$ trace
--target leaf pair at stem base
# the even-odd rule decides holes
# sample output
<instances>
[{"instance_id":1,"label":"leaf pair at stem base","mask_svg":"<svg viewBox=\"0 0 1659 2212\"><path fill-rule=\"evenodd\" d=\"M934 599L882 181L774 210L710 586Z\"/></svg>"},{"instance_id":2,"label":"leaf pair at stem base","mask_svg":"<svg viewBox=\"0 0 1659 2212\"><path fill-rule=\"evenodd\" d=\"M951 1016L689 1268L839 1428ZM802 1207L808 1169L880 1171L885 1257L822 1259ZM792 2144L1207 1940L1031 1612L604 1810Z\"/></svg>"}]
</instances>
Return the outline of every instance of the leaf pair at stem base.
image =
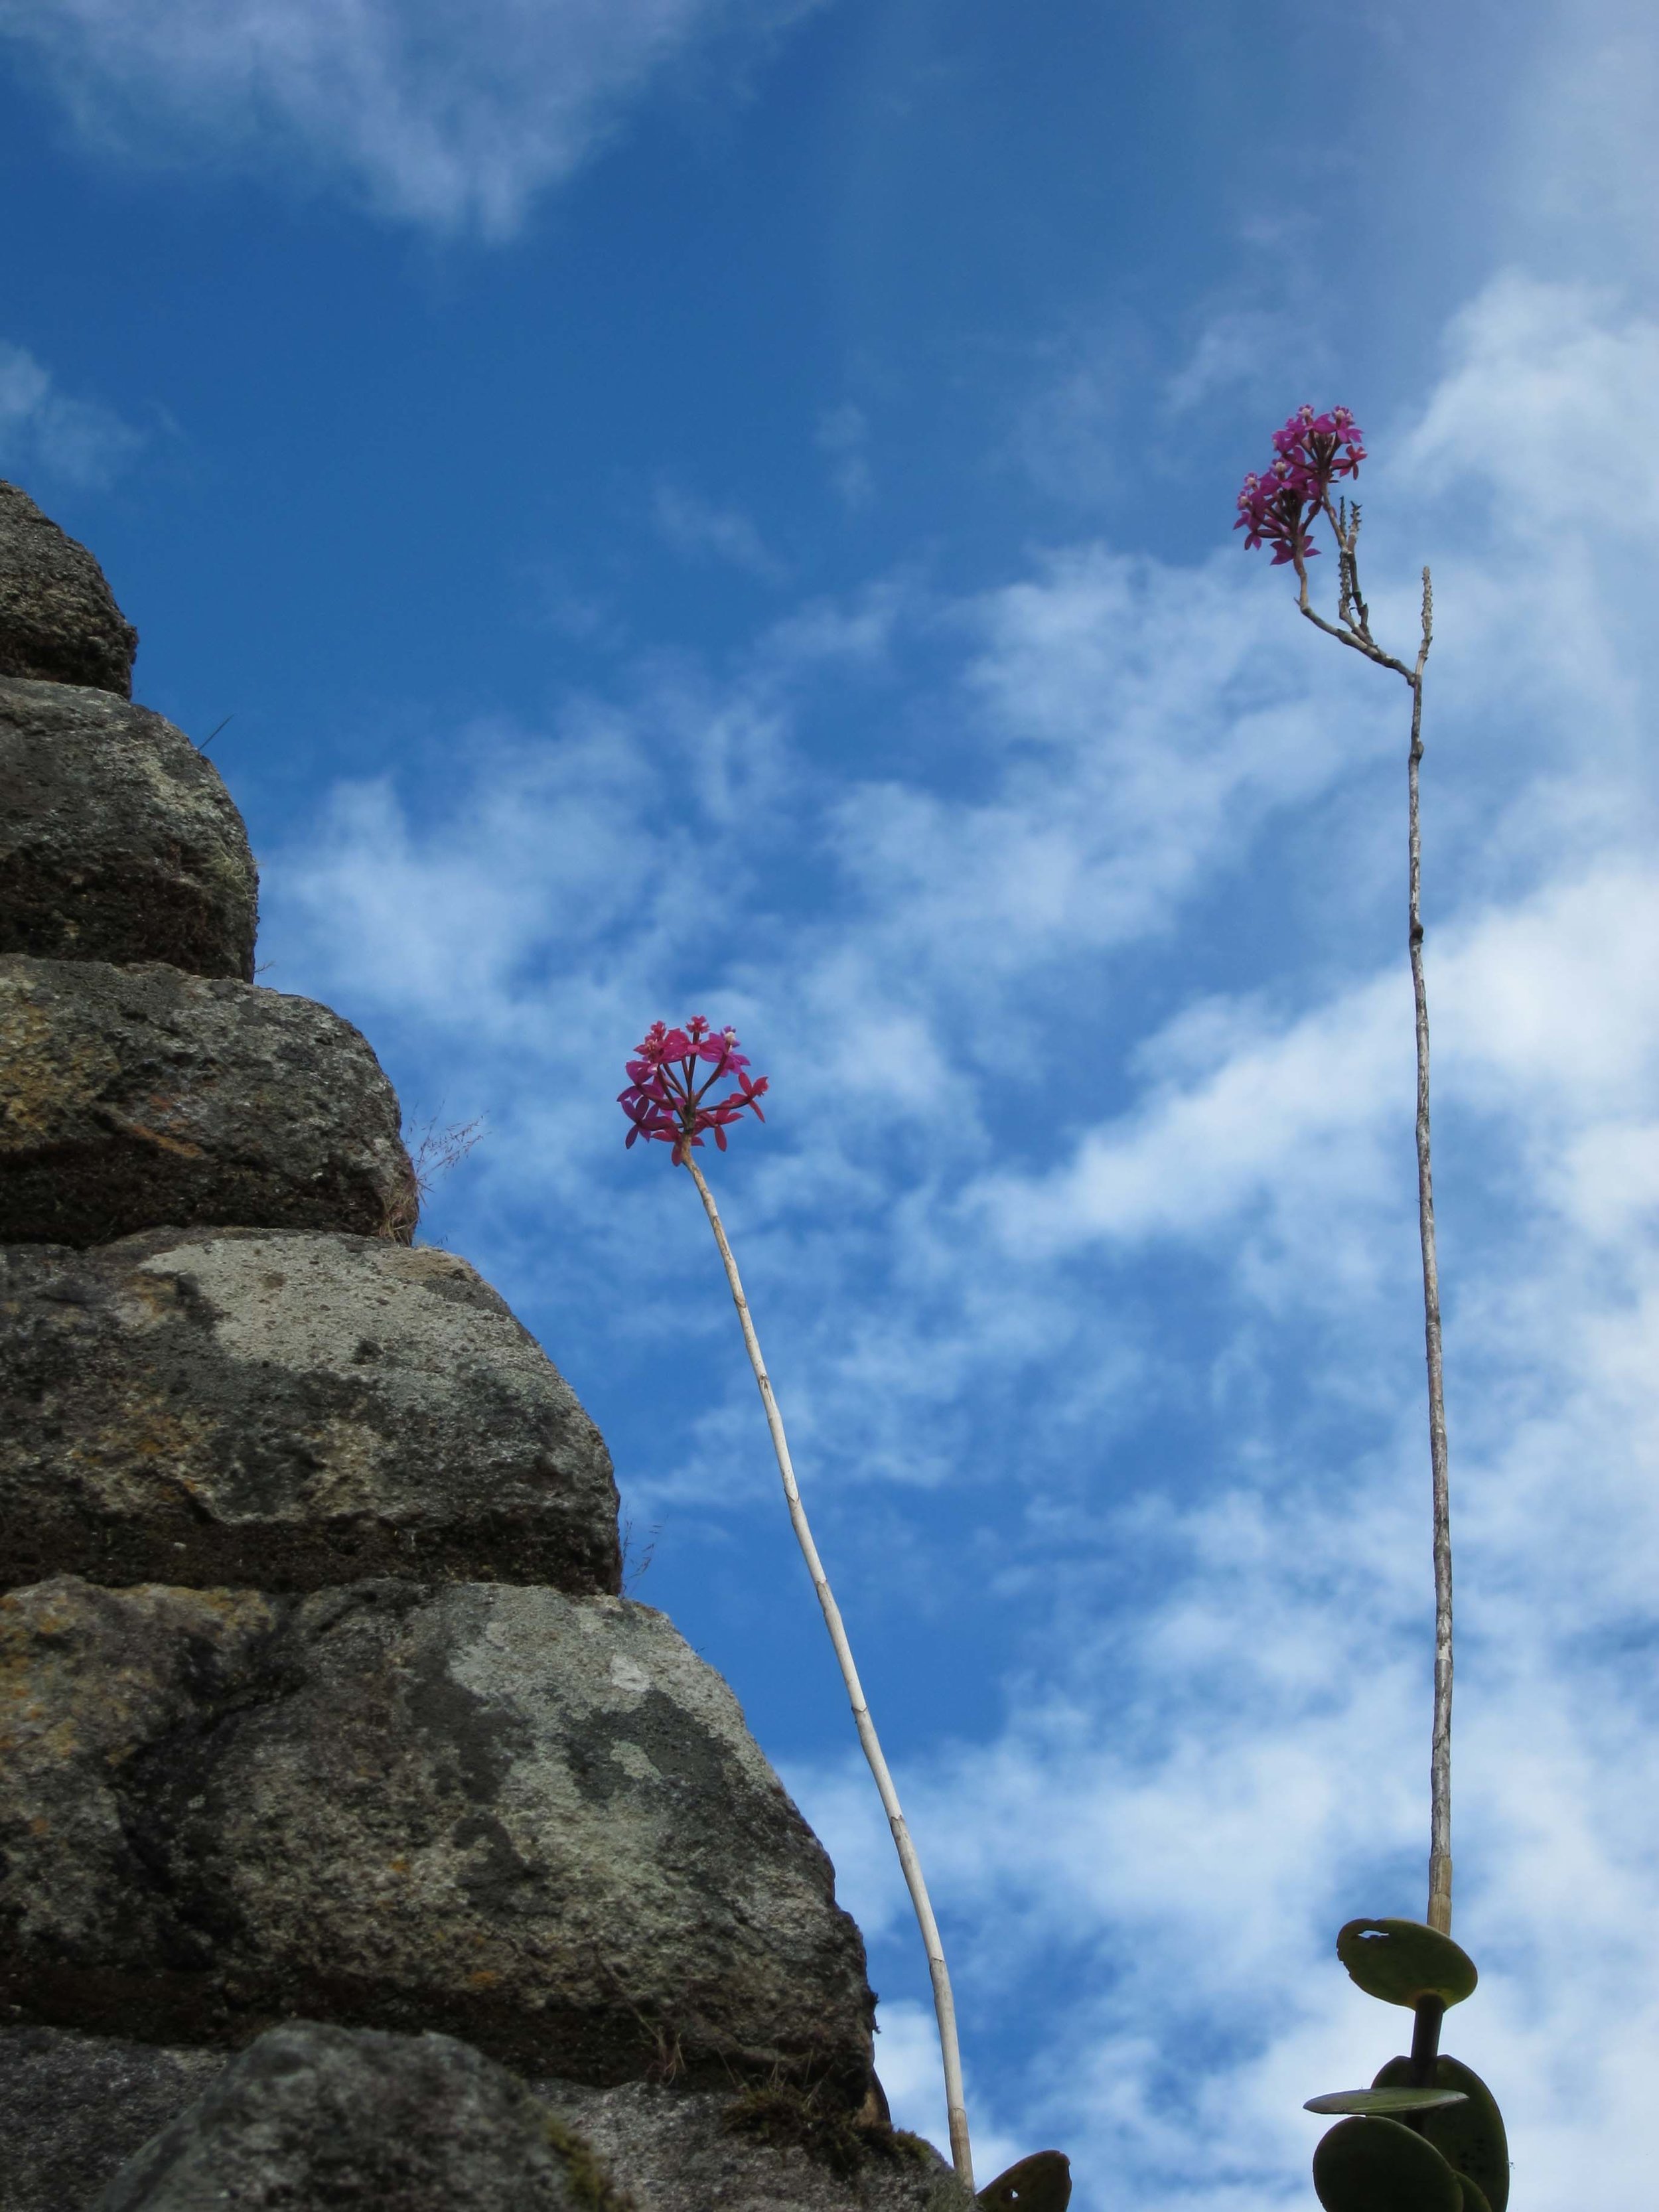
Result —
<instances>
[{"instance_id":1,"label":"leaf pair at stem base","mask_svg":"<svg viewBox=\"0 0 1659 2212\"><path fill-rule=\"evenodd\" d=\"M1468 2067L1437 2051L1439 2028L1445 2010L1472 1995L1479 1978L1474 1964L1450 1937L1424 1923L1389 1919L1350 1921L1338 1936L1338 1955L1358 1986L1380 2000L1412 2008L1415 2016L1413 2052L1389 2061L1369 2089L1334 2093L1309 2100L1308 2110L1343 2116L1317 2146L1312 2164L1316 2191L1326 2212L1505 2212L1510 2181L1506 2136L1499 2109L1485 2083Z\"/></svg>"}]
</instances>

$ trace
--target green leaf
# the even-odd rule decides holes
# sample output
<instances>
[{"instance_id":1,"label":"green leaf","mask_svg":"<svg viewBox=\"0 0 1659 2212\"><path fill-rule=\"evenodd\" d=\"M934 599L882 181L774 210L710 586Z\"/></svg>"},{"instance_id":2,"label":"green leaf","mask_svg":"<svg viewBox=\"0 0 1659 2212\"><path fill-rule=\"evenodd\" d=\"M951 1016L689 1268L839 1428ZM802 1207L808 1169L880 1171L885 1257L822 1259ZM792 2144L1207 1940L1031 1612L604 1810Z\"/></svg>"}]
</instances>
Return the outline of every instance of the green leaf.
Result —
<instances>
[{"instance_id":1,"label":"green leaf","mask_svg":"<svg viewBox=\"0 0 1659 2212\"><path fill-rule=\"evenodd\" d=\"M1505 2212L1510 2191L1510 2160L1503 2118L1491 2091L1474 2071L1450 2057L1442 2056L1436 2060L1435 2087L1462 2091L1466 2101L1460 2106L1443 2107L1425 2117L1421 2130L1462 2179L1474 2185L1492 2212ZM1393 2059L1376 2076L1376 2087L1408 2084L1412 2078L1412 2061L1404 2057Z\"/></svg>"},{"instance_id":2,"label":"green leaf","mask_svg":"<svg viewBox=\"0 0 1659 2212\"><path fill-rule=\"evenodd\" d=\"M1464 2100L1463 2093L1442 2088L1389 2086L1328 2094L1307 2100L1303 2109L1319 2114L1389 2117L1426 2111Z\"/></svg>"},{"instance_id":3,"label":"green leaf","mask_svg":"<svg viewBox=\"0 0 1659 2212\"><path fill-rule=\"evenodd\" d=\"M1473 1961L1451 1939L1425 1924L1401 1919L1358 1920L1346 1923L1337 1937L1338 1956L1353 1981L1364 1991L1386 2002L1413 2008L1424 1997L1435 1996L1449 2007L1467 1999L1477 1985L1478 1975Z\"/></svg>"},{"instance_id":4,"label":"green leaf","mask_svg":"<svg viewBox=\"0 0 1659 2212\"><path fill-rule=\"evenodd\" d=\"M1053 2149L1033 2153L1010 2167L979 2191L975 2202L988 2212L1065 2212L1070 2200L1072 2185L1069 2158Z\"/></svg>"},{"instance_id":5,"label":"green leaf","mask_svg":"<svg viewBox=\"0 0 1659 2212\"><path fill-rule=\"evenodd\" d=\"M1322 2139L1314 2154L1313 2176L1316 2194L1326 2212L1462 2212L1462 2186L1450 2166L1437 2149L1413 2130L1389 2118L1354 2117L1344 2119Z\"/></svg>"}]
</instances>

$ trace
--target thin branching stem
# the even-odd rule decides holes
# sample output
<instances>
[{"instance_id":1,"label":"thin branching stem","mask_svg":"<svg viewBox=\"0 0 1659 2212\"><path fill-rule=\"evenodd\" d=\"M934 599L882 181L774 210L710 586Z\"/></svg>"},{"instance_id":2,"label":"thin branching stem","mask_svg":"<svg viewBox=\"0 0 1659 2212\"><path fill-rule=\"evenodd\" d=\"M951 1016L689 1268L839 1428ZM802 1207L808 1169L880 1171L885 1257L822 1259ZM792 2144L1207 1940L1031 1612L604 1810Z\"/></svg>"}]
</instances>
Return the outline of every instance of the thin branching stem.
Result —
<instances>
[{"instance_id":1,"label":"thin branching stem","mask_svg":"<svg viewBox=\"0 0 1659 2212\"><path fill-rule=\"evenodd\" d=\"M1432 594L1430 571L1423 570L1419 648L1412 666L1379 648L1370 633L1368 609L1360 590L1357 552L1361 513L1357 504L1334 510L1327 501L1323 510L1336 535L1339 562L1339 623L1330 623L1311 605L1306 562L1300 550L1294 554L1300 611L1318 629L1402 678L1413 695L1408 759L1408 947L1413 990L1417 1074L1415 1125L1432 1494L1432 1548L1436 1607L1431 1772L1431 1830L1427 1922L1446 1935L1451 1929L1450 1758L1453 1681L1453 1594L1448 1447L1431 1142L1430 1031L1423 952L1419 803L1425 671L1432 641Z\"/></svg>"},{"instance_id":2,"label":"thin branching stem","mask_svg":"<svg viewBox=\"0 0 1659 2212\"><path fill-rule=\"evenodd\" d=\"M958 2178L971 2194L973 2169L953 1997L942 1944L918 1856L865 1697L845 1627L815 1543L796 1481L787 1437L736 1264L713 1194L694 1158L685 1158L716 1240L767 1419L792 1524L818 1599L845 1686L857 1730L890 1825L927 1956L942 2052L952 2160Z\"/></svg>"}]
</instances>

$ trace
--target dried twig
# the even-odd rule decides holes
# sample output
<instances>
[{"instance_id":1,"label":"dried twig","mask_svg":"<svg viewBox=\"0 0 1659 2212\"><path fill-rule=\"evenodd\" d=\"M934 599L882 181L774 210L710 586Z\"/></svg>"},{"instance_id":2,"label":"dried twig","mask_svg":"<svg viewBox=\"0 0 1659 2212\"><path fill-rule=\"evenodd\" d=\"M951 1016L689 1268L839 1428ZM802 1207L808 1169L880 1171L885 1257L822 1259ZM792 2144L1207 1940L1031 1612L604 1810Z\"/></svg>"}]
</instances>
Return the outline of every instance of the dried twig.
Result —
<instances>
[{"instance_id":1,"label":"dried twig","mask_svg":"<svg viewBox=\"0 0 1659 2212\"><path fill-rule=\"evenodd\" d=\"M435 1114L423 1124L410 1125L404 1130L404 1141L421 1200L429 1197L437 1181L460 1164L482 1139L486 1124L481 1115L468 1121L440 1126Z\"/></svg>"}]
</instances>

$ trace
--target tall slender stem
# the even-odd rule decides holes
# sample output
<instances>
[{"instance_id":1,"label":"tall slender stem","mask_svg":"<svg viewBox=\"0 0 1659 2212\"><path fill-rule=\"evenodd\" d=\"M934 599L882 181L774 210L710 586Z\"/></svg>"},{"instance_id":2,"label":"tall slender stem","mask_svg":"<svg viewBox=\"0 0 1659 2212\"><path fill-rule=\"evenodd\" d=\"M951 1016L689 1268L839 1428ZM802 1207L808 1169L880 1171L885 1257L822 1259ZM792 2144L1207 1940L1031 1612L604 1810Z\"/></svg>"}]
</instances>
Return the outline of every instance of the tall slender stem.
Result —
<instances>
[{"instance_id":1,"label":"tall slender stem","mask_svg":"<svg viewBox=\"0 0 1659 2212\"><path fill-rule=\"evenodd\" d=\"M1431 1769L1431 1844L1427 1922L1448 1935L1451 1926L1450 1753L1453 1677L1453 1598L1449 1493L1449 1451L1444 1407L1441 1322L1431 1152L1430 1033L1424 968L1420 890L1419 793L1425 668L1432 641L1432 593L1430 570L1424 568L1419 647L1413 667L1379 648L1370 633L1368 608L1360 591L1357 556L1360 509L1333 510L1327 501L1323 510L1337 537L1340 566L1339 624L1331 624L1311 606L1306 562L1299 551L1294 556L1300 611L1315 626L1406 680L1413 698L1408 769L1408 945L1414 998L1417 1072L1416 1136L1432 1492L1432 1544L1436 1612Z\"/></svg>"},{"instance_id":2,"label":"tall slender stem","mask_svg":"<svg viewBox=\"0 0 1659 2212\"><path fill-rule=\"evenodd\" d=\"M1436 1613L1431 1778L1431 1838L1427 1923L1444 1934L1451 1932L1452 1865L1450 1845L1450 1752L1453 1684L1453 1596L1449 1489L1449 1449L1444 1405L1441 1322L1431 1149L1430 1035L1423 954L1419 796L1425 665L1431 640L1431 586L1425 568L1421 646L1411 681L1413 704L1408 769L1408 939L1414 999L1417 1072L1416 1137L1431 1469Z\"/></svg>"},{"instance_id":3,"label":"tall slender stem","mask_svg":"<svg viewBox=\"0 0 1659 2212\"><path fill-rule=\"evenodd\" d=\"M973 2191L973 2169L953 1998L942 1944L917 1854L864 1694L841 1614L817 1548L799 1492L784 1428L738 1270L713 1194L696 1161L688 1155L685 1160L708 1218L723 1263L768 1422L792 1524L817 1596L837 1659L860 1741L887 1816L927 1953L939 2027L947 2100L950 2141L955 2171L968 2191Z\"/></svg>"}]
</instances>

